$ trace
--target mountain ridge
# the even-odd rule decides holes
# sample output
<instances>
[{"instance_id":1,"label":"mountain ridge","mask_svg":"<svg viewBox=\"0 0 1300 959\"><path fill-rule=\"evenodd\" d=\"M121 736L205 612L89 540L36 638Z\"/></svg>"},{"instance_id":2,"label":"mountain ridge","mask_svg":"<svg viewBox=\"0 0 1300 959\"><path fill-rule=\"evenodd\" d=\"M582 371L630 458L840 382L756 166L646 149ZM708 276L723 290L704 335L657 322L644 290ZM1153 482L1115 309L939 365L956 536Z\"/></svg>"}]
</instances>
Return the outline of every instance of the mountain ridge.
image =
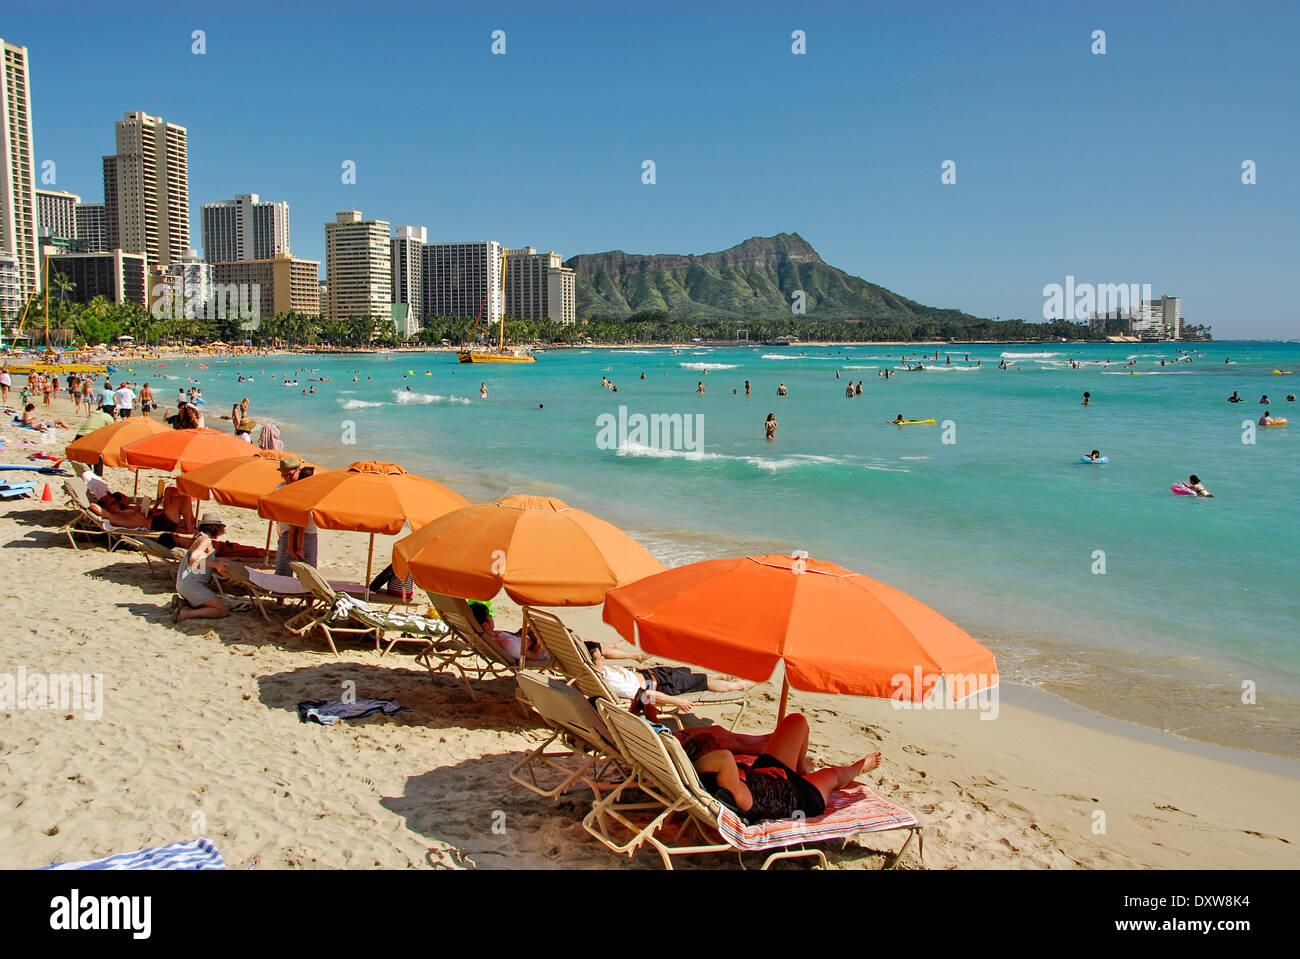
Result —
<instances>
[{"instance_id":1,"label":"mountain ridge","mask_svg":"<svg viewBox=\"0 0 1300 959\"><path fill-rule=\"evenodd\" d=\"M578 319L605 317L622 319L644 315L673 320L707 317L744 319L792 317L801 290L805 316L811 318L883 322L941 320L969 322L981 319L960 310L930 307L827 264L808 241L797 233L781 233L767 237L752 237L725 250L700 254L632 254L619 250L574 256L565 262L574 272Z\"/></svg>"}]
</instances>

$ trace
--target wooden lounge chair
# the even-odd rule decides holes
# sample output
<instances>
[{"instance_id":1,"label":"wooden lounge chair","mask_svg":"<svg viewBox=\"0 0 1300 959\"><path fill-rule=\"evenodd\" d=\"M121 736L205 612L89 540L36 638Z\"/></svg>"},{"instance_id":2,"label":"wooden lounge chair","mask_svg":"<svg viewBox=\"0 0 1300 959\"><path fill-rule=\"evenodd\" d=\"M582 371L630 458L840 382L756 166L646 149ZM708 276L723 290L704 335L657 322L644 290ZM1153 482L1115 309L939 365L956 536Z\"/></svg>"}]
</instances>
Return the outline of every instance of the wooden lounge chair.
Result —
<instances>
[{"instance_id":1,"label":"wooden lounge chair","mask_svg":"<svg viewBox=\"0 0 1300 959\"><path fill-rule=\"evenodd\" d=\"M317 599L314 595L296 576L282 576L254 569L238 563L228 562L227 572L218 576L248 597L262 615L263 619L269 621L265 606L270 605L280 605L287 601L305 604L309 609Z\"/></svg>"},{"instance_id":2,"label":"wooden lounge chair","mask_svg":"<svg viewBox=\"0 0 1300 959\"><path fill-rule=\"evenodd\" d=\"M177 568L186 556L186 549L179 547L166 547L152 538L138 538L123 535L120 540L127 546L135 549L141 553L150 567L157 561L164 571L174 575Z\"/></svg>"},{"instance_id":3,"label":"wooden lounge chair","mask_svg":"<svg viewBox=\"0 0 1300 959\"><path fill-rule=\"evenodd\" d=\"M113 552L127 537L135 540L154 539L163 534L147 529L115 526L99 515L92 511L85 483L80 478L72 477L64 481L64 490L68 498L67 502L73 511L73 516L57 531L65 533L74 549L79 549L75 536L106 537L108 552Z\"/></svg>"},{"instance_id":4,"label":"wooden lounge chair","mask_svg":"<svg viewBox=\"0 0 1300 959\"><path fill-rule=\"evenodd\" d=\"M548 654L558 670L587 697L602 699L616 705L625 705L626 701L609 688L603 676L597 671L583 642L554 614L532 607L524 607L525 627L531 630ZM739 708L728 727L734 729L747 707L747 691L732 692L710 692L689 694L685 697L695 704L703 706L734 706ZM660 713L670 712L671 708L665 707Z\"/></svg>"},{"instance_id":5,"label":"wooden lounge chair","mask_svg":"<svg viewBox=\"0 0 1300 959\"><path fill-rule=\"evenodd\" d=\"M560 679L523 671L517 675L517 698L534 709L552 732L541 744L527 753L522 761L511 770L509 779L540 796L557 800L578 782L586 784L597 797L630 776L631 768L622 760L618 747L605 724L589 700L573 686ZM538 779L548 771L560 774L561 780L549 789ZM557 742L566 749L549 750Z\"/></svg>"},{"instance_id":6,"label":"wooden lounge chair","mask_svg":"<svg viewBox=\"0 0 1300 959\"><path fill-rule=\"evenodd\" d=\"M515 677L524 669L550 668L550 664L544 660L529 660L522 658L512 661L495 641L484 633L470 610L467 600L429 591L428 596L432 608L448 627L453 642L439 647L428 647L415 657L432 673L440 672L443 666L450 666L458 672L473 700L477 697L469 680L471 672L475 679Z\"/></svg>"},{"instance_id":7,"label":"wooden lounge chair","mask_svg":"<svg viewBox=\"0 0 1300 959\"><path fill-rule=\"evenodd\" d=\"M333 635L374 636L377 652L386 653L399 641L420 642L427 650L443 639L447 630L444 624L410 613L377 610L358 598L366 592L365 585L326 581L316 568L304 562L291 562L295 575L320 606L306 610L287 622L286 628L301 636L317 626L324 633L333 653L338 654ZM380 650L384 633L391 631L400 634L384 649ZM402 632L416 635L402 636Z\"/></svg>"},{"instance_id":8,"label":"wooden lounge chair","mask_svg":"<svg viewBox=\"0 0 1300 959\"><path fill-rule=\"evenodd\" d=\"M917 856L922 856L922 827L911 813L878 796L860 782L832 794L826 811L818 817L771 821L749 825L711 796L702 786L694 768L675 736L657 733L645 719L605 702L598 702L598 710L633 772L623 783L598 800L583 821L584 828L610 850L631 857L644 845L653 846L666 868L671 870L673 856L752 851L768 852L762 870L783 858L813 857L825 868L825 854L819 849L804 848L806 844L848 838L866 833L906 830L909 836L888 867L895 867L914 839L918 839ZM643 794L649 801L625 801L624 794L632 790ZM687 844L695 836L697 844Z\"/></svg>"}]
</instances>

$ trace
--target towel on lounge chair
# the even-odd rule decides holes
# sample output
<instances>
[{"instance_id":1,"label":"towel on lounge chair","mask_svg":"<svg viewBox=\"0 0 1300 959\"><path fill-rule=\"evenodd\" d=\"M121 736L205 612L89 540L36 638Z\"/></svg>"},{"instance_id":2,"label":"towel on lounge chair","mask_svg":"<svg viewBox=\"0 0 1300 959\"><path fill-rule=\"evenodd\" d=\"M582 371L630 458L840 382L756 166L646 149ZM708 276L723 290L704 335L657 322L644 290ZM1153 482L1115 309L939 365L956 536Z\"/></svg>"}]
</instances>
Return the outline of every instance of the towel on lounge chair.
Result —
<instances>
[{"instance_id":1,"label":"towel on lounge chair","mask_svg":"<svg viewBox=\"0 0 1300 959\"><path fill-rule=\"evenodd\" d=\"M331 725L342 719L360 718L378 712L390 715L404 711L412 711L407 707L398 705L395 701L384 699L364 699L349 703L338 701L301 701L297 706L300 722L312 721L324 725Z\"/></svg>"},{"instance_id":2,"label":"towel on lounge chair","mask_svg":"<svg viewBox=\"0 0 1300 959\"><path fill-rule=\"evenodd\" d=\"M718 816L718 832L732 845L739 849L758 851L786 846L799 842L815 842L857 834L917 826L917 820L910 812L887 801L862 784L856 782L847 788L832 792L825 811L817 817L765 821L749 825L724 805Z\"/></svg>"},{"instance_id":3,"label":"towel on lounge chair","mask_svg":"<svg viewBox=\"0 0 1300 959\"><path fill-rule=\"evenodd\" d=\"M152 847L91 861L58 863L42 868L48 870L121 870L144 869L208 870L225 869L226 865L221 855L209 839L202 838L187 842L178 842L159 847Z\"/></svg>"}]
</instances>

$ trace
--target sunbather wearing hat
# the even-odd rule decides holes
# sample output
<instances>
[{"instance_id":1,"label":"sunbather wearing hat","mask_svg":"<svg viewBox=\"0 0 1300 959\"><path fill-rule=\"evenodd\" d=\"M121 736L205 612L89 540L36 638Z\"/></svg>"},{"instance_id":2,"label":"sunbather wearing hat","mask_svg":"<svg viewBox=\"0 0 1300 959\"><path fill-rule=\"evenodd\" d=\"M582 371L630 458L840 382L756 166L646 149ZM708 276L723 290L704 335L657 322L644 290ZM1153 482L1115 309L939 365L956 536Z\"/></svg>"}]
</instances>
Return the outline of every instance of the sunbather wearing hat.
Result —
<instances>
[{"instance_id":1,"label":"sunbather wearing hat","mask_svg":"<svg viewBox=\"0 0 1300 959\"><path fill-rule=\"evenodd\" d=\"M749 823L772 819L811 818L823 814L831 792L851 784L858 775L879 765L880 753L874 753L853 764L813 770L807 756L810 728L802 715L792 714L785 717L771 734L762 741L760 753L749 767L736 762L735 753L748 751L758 745L758 737L744 737L715 728L679 734L687 754L700 775L701 784L717 799Z\"/></svg>"},{"instance_id":2,"label":"sunbather wearing hat","mask_svg":"<svg viewBox=\"0 0 1300 959\"><path fill-rule=\"evenodd\" d=\"M213 571L225 572L229 568L223 561L212 559L215 549L215 540L225 532L225 525L218 513L210 511L202 514L199 524L199 535L195 537L178 569L176 583L178 602L175 618L177 622L195 618L221 618L229 615L229 610L210 586Z\"/></svg>"}]
</instances>

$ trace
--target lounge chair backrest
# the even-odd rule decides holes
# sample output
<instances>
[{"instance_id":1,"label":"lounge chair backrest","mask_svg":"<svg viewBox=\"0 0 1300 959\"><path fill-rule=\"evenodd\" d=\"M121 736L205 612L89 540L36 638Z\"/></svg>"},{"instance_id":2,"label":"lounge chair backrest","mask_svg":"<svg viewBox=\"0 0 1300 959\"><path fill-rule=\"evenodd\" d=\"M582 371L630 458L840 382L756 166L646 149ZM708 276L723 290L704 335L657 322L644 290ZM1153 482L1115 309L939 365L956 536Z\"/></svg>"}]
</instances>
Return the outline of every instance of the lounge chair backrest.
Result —
<instances>
[{"instance_id":1,"label":"lounge chair backrest","mask_svg":"<svg viewBox=\"0 0 1300 959\"><path fill-rule=\"evenodd\" d=\"M323 578L315 567L301 561L293 561L289 565L302 584L310 590L315 597L328 604L332 604L336 597L336 590Z\"/></svg>"},{"instance_id":2,"label":"lounge chair backrest","mask_svg":"<svg viewBox=\"0 0 1300 959\"><path fill-rule=\"evenodd\" d=\"M606 753L617 752L618 748L608 728L591 704L578 690L559 679L545 677L524 671L517 676L519 695L541 715L550 725L563 727L592 747Z\"/></svg>"},{"instance_id":3,"label":"lounge chair backrest","mask_svg":"<svg viewBox=\"0 0 1300 959\"><path fill-rule=\"evenodd\" d=\"M496 642L484 633L470 610L468 600L430 591L428 595L430 602L440 617L457 637L479 656L489 662L515 669L523 665L537 665L531 661L524 663L510 659Z\"/></svg>"},{"instance_id":4,"label":"lounge chair backrest","mask_svg":"<svg viewBox=\"0 0 1300 959\"><path fill-rule=\"evenodd\" d=\"M87 488L85 482L79 477L72 477L64 480L64 489L77 505L88 511L90 506Z\"/></svg>"},{"instance_id":5,"label":"lounge chair backrest","mask_svg":"<svg viewBox=\"0 0 1300 959\"><path fill-rule=\"evenodd\" d=\"M472 647L476 646L476 640L483 637L465 599L428 591L429 601L443 620L458 638Z\"/></svg>"},{"instance_id":6,"label":"lounge chair backrest","mask_svg":"<svg viewBox=\"0 0 1300 959\"><path fill-rule=\"evenodd\" d=\"M721 808L719 803L704 790L693 767L675 737L657 734L645 719L611 703L602 701L598 705L599 711L613 735L622 755L643 774L655 782L672 801L684 801L687 810L714 822ZM675 759L671 751L675 749L679 756Z\"/></svg>"},{"instance_id":7,"label":"lounge chair backrest","mask_svg":"<svg viewBox=\"0 0 1300 959\"><path fill-rule=\"evenodd\" d=\"M585 647L560 619L553 614L531 607L524 607L524 622L550 656L551 660L585 697L603 699L615 704L621 699L609 688L603 677L595 668Z\"/></svg>"}]
</instances>

